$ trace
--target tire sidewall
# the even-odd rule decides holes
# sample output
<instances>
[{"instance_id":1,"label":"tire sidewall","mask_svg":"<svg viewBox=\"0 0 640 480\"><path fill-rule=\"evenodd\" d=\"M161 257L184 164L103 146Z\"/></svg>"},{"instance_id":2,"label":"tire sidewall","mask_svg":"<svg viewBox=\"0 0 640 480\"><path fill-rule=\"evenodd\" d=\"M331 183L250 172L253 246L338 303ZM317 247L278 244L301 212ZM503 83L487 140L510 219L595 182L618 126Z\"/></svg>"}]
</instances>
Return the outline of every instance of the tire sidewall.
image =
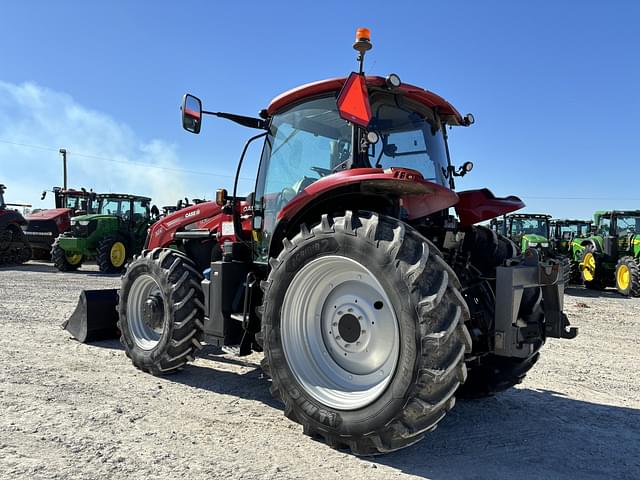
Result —
<instances>
[{"instance_id":1,"label":"tire sidewall","mask_svg":"<svg viewBox=\"0 0 640 480\"><path fill-rule=\"evenodd\" d=\"M407 396L415 384L421 351L420 334L417 322L417 307L410 302L411 293L390 255L365 238L339 232L319 233L298 243L272 273L269 298L265 299L264 319L268 319L265 323L265 354L269 356L272 376L277 376L283 388L283 400L295 402L301 412L321 429L329 429L341 434L361 435L386 424L405 406ZM399 342L399 356L392 379L383 393L369 405L356 410L336 410L321 403L305 392L288 365L283 349L281 335L281 311L287 289L300 268L313 260L328 255L344 256L358 262L367 268L380 283L391 301L398 322ZM339 429L343 423L349 426L349 431Z\"/></svg>"}]
</instances>

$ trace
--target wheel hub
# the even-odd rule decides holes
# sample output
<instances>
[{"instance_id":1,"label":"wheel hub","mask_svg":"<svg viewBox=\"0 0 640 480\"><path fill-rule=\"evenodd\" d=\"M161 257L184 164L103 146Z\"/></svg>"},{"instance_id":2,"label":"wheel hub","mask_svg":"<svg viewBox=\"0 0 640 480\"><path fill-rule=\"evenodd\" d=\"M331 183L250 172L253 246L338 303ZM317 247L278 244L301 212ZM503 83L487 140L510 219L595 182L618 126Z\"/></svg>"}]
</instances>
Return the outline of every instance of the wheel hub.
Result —
<instances>
[{"instance_id":1,"label":"wheel hub","mask_svg":"<svg viewBox=\"0 0 640 480\"><path fill-rule=\"evenodd\" d=\"M347 313L340 318L337 325L339 334L344 341L348 343L353 343L357 341L360 337L362 332L360 324L359 319L350 313Z\"/></svg>"},{"instance_id":2,"label":"wheel hub","mask_svg":"<svg viewBox=\"0 0 640 480\"><path fill-rule=\"evenodd\" d=\"M161 296L157 293L156 293L149 296L144 303L142 307L142 313L144 321L150 328L156 331L161 331L164 315L164 305Z\"/></svg>"}]
</instances>

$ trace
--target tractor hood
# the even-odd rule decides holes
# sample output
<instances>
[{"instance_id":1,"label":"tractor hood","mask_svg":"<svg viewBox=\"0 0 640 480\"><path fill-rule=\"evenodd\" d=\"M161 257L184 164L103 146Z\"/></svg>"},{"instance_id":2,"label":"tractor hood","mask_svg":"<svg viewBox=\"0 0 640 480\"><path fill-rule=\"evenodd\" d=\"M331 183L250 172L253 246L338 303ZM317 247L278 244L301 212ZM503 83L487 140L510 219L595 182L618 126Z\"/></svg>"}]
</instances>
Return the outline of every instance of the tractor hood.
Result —
<instances>
[{"instance_id":1,"label":"tractor hood","mask_svg":"<svg viewBox=\"0 0 640 480\"><path fill-rule=\"evenodd\" d=\"M534 234L525 234L522 239L526 241L530 244L534 244L548 243L548 239L545 237L540 235Z\"/></svg>"},{"instance_id":2,"label":"tractor hood","mask_svg":"<svg viewBox=\"0 0 640 480\"><path fill-rule=\"evenodd\" d=\"M110 219L114 219L119 218L114 215L98 214L87 214L85 215L78 216L72 218L72 222L86 221L99 220Z\"/></svg>"},{"instance_id":3,"label":"tractor hood","mask_svg":"<svg viewBox=\"0 0 640 480\"><path fill-rule=\"evenodd\" d=\"M25 216L26 221L43 220L50 220L58 218L69 214L73 211L68 208L57 208L53 209L45 209Z\"/></svg>"}]
</instances>

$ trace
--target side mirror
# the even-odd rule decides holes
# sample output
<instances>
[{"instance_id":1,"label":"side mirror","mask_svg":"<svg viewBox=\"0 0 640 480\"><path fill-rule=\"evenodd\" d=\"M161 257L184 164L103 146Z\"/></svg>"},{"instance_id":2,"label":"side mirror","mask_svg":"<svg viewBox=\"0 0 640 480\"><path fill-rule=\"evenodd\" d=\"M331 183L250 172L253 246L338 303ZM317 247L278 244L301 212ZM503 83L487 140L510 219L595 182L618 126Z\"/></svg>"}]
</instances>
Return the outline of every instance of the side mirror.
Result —
<instances>
[{"instance_id":1,"label":"side mirror","mask_svg":"<svg viewBox=\"0 0 640 480\"><path fill-rule=\"evenodd\" d=\"M47 194L47 191L46 190L42 192L41 197L41 201L44 200Z\"/></svg>"},{"instance_id":2,"label":"side mirror","mask_svg":"<svg viewBox=\"0 0 640 480\"><path fill-rule=\"evenodd\" d=\"M226 205L227 201L228 194L226 190L227 189L217 189L216 192L215 201L218 206L222 206Z\"/></svg>"},{"instance_id":3,"label":"side mirror","mask_svg":"<svg viewBox=\"0 0 640 480\"><path fill-rule=\"evenodd\" d=\"M202 111L202 104L200 99L190 94L184 94L183 100L181 108L182 116L182 125L184 129L192 133L197 134L201 131Z\"/></svg>"}]
</instances>

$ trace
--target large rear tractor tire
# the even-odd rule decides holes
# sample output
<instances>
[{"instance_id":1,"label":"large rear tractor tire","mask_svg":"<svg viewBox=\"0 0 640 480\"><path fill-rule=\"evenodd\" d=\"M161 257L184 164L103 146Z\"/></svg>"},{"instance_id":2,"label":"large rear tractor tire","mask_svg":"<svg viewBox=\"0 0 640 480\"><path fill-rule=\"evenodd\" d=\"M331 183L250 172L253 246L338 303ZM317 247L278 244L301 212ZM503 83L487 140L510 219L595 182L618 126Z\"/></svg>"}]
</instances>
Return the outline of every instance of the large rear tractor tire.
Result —
<instances>
[{"instance_id":1,"label":"large rear tractor tire","mask_svg":"<svg viewBox=\"0 0 640 480\"><path fill-rule=\"evenodd\" d=\"M463 357L472 344L464 323L468 316L467 306L459 291L460 284L453 270L444 262L438 249L411 227L396 219L371 213L347 211L344 216L333 219L326 215L310 231L303 225L299 234L283 243L284 248L277 259L272 257L270 276L262 284L264 296L261 336L265 354L263 366L272 379L271 393L285 404L285 416L302 425L305 434L320 438L333 448L348 448L356 455L370 455L397 450L419 441L426 432L433 430L455 403L454 393L467 376Z\"/></svg>"},{"instance_id":2,"label":"large rear tractor tire","mask_svg":"<svg viewBox=\"0 0 640 480\"><path fill-rule=\"evenodd\" d=\"M51 252L51 259L55 267L62 272L67 272L77 270L82 265L83 255L80 253L67 252L59 246L59 242L57 238L53 244Z\"/></svg>"},{"instance_id":3,"label":"large rear tractor tire","mask_svg":"<svg viewBox=\"0 0 640 480\"><path fill-rule=\"evenodd\" d=\"M124 270L127 258L130 257L126 241L120 237L115 235L108 235L99 242L97 250L96 261L100 271L104 273L116 273Z\"/></svg>"},{"instance_id":4,"label":"large rear tractor tire","mask_svg":"<svg viewBox=\"0 0 640 480\"><path fill-rule=\"evenodd\" d=\"M500 356L490 353L477 353L474 339L474 351L467 362L468 378L458 391L457 396L461 398L480 398L494 395L521 383L527 373L535 364L539 357L539 351L545 340L535 342L532 354L526 358L515 358ZM465 237L465 247L471 253L471 264L486 278L495 278L496 268L517 254L513 249L513 241L482 226L476 226ZM492 332L495 312L495 281L487 281L481 295L474 295L465 291L465 298L472 308L472 315L482 315L487 321L485 329ZM540 288L526 288L524 292L518 319L543 328L544 318Z\"/></svg>"},{"instance_id":5,"label":"large rear tractor tire","mask_svg":"<svg viewBox=\"0 0 640 480\"><path fill-rule=\"evenodd\" d=\"M118 326L121 332L121 342L125 348L126 354L137 368L155 375L167 374L179 370L194 359L196 351L202 348L200 341L202 335L204 314L203 295L201 286L202 276L189 259L172 249L159 249L147 250L131 262L122 280L118 308L119 317Z\"/></svg>"},{"instance_id":6,"label":"large rear tractor tire","mask_svg":"<svg viewBox=\"0 0 640 480\"><path fill-rule=\"evenodd\" d=\"M584 286L588 289L593 290L604 290L606 287L606 282L604 281L602 269L599 264L596 248L592 245L587 245L583 251L579 267Z\"/></svg>"},{"instance_id":7,"label":"large rear tractor tire","mask_svg":"<svg viewBox=\"0 0 640 480\"><path fill-rule=\"evenodd\" d=\"M625 256L620 259L617 264L615 273L616 283L616 287L619 293L626 296L640 297L640 266L635 258L629 256Z\"/></svg>"},{"instance_id":8,"label":"large rear tractor tire","mask_svg":"<svg viewBox=\"0 0 640 480\"><path fill-rule=\"evenodd\" d=\"M24 233L20 227L13 224L9 224L0 231L0 266L7 265L16 265L25 263L32 258L32 249Z\"/></svg>"}]
</instances>

